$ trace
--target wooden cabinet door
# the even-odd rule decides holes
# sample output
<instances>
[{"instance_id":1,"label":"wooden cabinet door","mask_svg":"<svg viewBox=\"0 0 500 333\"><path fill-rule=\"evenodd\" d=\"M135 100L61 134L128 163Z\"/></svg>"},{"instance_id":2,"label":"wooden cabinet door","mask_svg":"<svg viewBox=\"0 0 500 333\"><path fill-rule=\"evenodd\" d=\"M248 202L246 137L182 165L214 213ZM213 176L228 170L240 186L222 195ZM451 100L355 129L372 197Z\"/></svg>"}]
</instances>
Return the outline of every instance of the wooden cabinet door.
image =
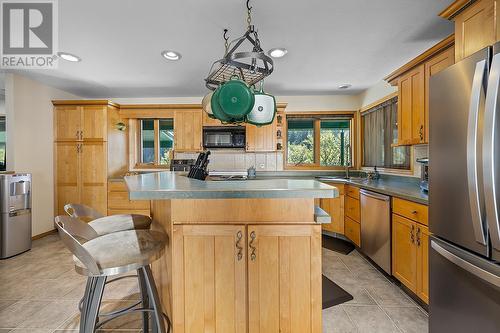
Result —
<instances>
[{"instance_id":1,"label":"wooden cabinet door","mask_svg":"<svg viewBox=\"0 0 500 333\"><path fill-rule=\"evenodd\" d=\"M398 82L399 97L398 102L398 144L406 145L413 144L423 143L425 138L425 104L424 93L425 89L424 78L424 65L420 65L401 77Z\"/></svg>"},{"instance_id":2,"label":"wooden cabinet door","mask_svg":"<svg viewBox=\"0 0 500 333\"><path fill-rule=\"evenodd\" d=\"M81 106L82 120L82 124L81 128L83 140L89 140L106 141L107 135L107 121L106 119L107 115L107 106Z\"/></svg>"},{"instance_id":3,"label":"wooden cabinet door","mask_svg":"<svg viewBox=\"0 0 500 333\"><path fill-rule=\"evenodd\" d=\"M246 262L247 258L246 253L245 227L240 225L219 225L215 226L187 225L174 225L174 247L176 254L173 260L173 270L178 273L174 274L173 287L176 299L173 309L173 331L178 333L205 332L246 332Z\"/></svg>"},{"instance_id":4,"label":"wooden cabinet door","mask_svg":"<svg viewBox=\"0 0 500 333\"><path fill-rule=\"evenodd\" d=\"M341 234L344 234L344 195L340 195L339 197L331 199L329 198L320 199L320 207L324 210L330 215L331 219L331 223L327 224L323 224L322 227L325 230Z\"/></svg>"},{"instance_id":5,"label":"wooden cabinet door","mask_svg":"<svg viewBox=\"0 0 500 333\"><path fill-rule=\"evenodd\" d=\"M431 59L425 63L425 143L429 143L429 87L430 77L436 74L450 66L454 64L455 60L455 51L453 47L449 47L449 48L435 56Z\"/></svg>"},{"instance_id":6,"label":"wooden cabinet door","mask_svg":"<svg viewBox=\"0 0 500 333\"><path fill-rule=\"evenodd\" d=\"M415 244L416 223L412 221L394 214L393 213L392 230L392 272L395 277L413 292L416 292L417 286L417 248Z\"/></svg>"},{"instance_id":7,"label":"wooden cabinet door","mask_svg":"<svg viewBox=\"0 0 500 333\"><path fill-rule=\"evenodd\" d=\"M80 143L74 142L60 142L55 144L55 156L56 160L55 167L55 181L56 187L55 210L55 215L65 215L64 209L64 205L70 203L80 203L79 182L80 177L79 172L79 156L78 152Z\"/></svg>"},{"instance_id":8,"label":"wooden cabinet door","mask_svg":"<svg viewBox=\"0 0 500 333\"><path fill-rule=\"evenodd\" d=\"M249 290L248 333L296 333L321 332L322 328L321 315L321 283L317 283L321 280L321 230L319 225L274 226L250 225L248 229L248 286Z\"/></svg>"},{"instance_id":9,"label":"wooden cabinet door","mask_svg":"<svg viewBox=\"0 0 500 333\"><path fill-rule=\"evenodd\" d=\"M416 236L418 249L417 254L417 294L424 302L429 303L429 238L430 234L428 228L424 226L417 224L417 232Z\"/></svg>"},{"instance_id":10,"label":"wooden cabinet door","mask_svg":"<svg viewBox=\"0 0 500 333\"><path fill-rule=\"evenodd\" d=\"M80 185L81 203L92 207L106 216L107 210L107 160L106 143L102 142L87 142L85 143L81 143L80 150L81 180Z\"/></svg>"},{"instance_id":11,"label":"wooden cabinet door","mask_svg":"<svg viewBox=\"0 0 500 333\"><path fill-rule=\"evenodd\" d=\"M276 151L276 122L271 123L273 124L261 126L257 126L249 124L246 125L246 150L249 151L261 152L270 151Z\"/></svg>"},{"instance_id":12,"label":"wooden cabinet door","mask_svg":"<svg viewBox=\"0 0 500 333\"><path fill-rule=\"evenodd\" d=\"M461 13L455 17L455 54L457 62L483 48L494 43L498 39L496 21L495 17L496 15L495 10L497 1L493 0L479 0L466 9Z\"/></svg>"},{"instance_id":13,"label":"wooden cabinet door","mask_svg":"<svg viewBox=\"0 0 500 333\"><path fill-rule=\"evenodd\" d=\"M174 140L175 150L186 152L192 151L196 152L202 150L202 120L203 118L202 111L191 111L188 110L184 111L179 111L175 113L174 126Z\"/></svg>"},{"instance_id":14,"label":"wooden cabinet door","mask_svg":"<svg viewBox=\"0 0 500 333\"><path fill-rule=\"evenodd\" d=\"M54 123L55 141L72 141L79 140L79 132L81 129L81 122L82 120L80 107L76 106L66 106L62 107L56 107L54 110Z\"/></svg>"}]
</instances>

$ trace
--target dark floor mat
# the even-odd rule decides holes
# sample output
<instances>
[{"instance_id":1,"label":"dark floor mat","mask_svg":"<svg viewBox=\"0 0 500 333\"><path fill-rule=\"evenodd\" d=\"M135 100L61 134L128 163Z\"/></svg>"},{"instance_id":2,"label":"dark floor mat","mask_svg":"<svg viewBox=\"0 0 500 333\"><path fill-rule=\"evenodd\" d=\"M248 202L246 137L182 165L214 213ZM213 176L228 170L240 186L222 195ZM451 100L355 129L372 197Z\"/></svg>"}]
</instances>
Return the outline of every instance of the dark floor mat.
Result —
<instances>
[{"instance_id":1,"label":"dark floor mat","mask_svg":"<svg viewBox=\"0 0 500 333\"><path fill-rule=\"evenodd\" d=\"M325 235L322 235L322 247L326 248L330 250L338 252L346 255L348 254L355 249L354 245L348 241L342 239L329 236Z\"/></svg>"},{"instance_id":2,"label":"dark floor mat","mask_svg":"<svg viewBox=\"0 0 500 333\"><path fill-rule=\"evenodd\" d=\"M352 300L353 296L329 279L323 275L322 278L322 309L325 309L348 301Z\"/></svg>"}]
</instances>

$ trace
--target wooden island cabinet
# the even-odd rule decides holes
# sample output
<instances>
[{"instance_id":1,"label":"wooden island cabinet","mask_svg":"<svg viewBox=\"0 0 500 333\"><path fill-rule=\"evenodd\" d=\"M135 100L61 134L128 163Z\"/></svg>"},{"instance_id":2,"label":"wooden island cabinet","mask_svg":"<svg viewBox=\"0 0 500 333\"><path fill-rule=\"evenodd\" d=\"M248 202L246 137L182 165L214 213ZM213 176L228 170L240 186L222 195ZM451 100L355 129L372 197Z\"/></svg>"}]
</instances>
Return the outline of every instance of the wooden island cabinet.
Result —
<instances>
[{"instance_id":1,"label":"wooden island cabinet","mask_svg":"<svg viewBox=\"0 0 500 333\"><path fill-rule=\"evenodd\" d=\"M256 180L245 182L242 189L236 189L223 182L206 182L202 184L178 174L167 172L158 175L142 175L126 177L131 199L151 199L152 228L164 230L169 239L163 256L151 266L164 308L171 320L174 333L205 332L225 332L274 333L287 332L318 333L322 332L321 247L321 224L315 222L314 198L332 198L338 195L336 189L313 180Z\"/></svg>"}]
</instances>

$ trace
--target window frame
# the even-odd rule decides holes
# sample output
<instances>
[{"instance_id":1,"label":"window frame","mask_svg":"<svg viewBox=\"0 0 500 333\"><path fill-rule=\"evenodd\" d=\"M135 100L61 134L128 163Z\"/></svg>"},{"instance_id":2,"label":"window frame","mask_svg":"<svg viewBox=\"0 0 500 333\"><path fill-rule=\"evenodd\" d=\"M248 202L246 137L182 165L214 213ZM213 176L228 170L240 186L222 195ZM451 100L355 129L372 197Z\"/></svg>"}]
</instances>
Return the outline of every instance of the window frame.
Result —
<instances>
[{"instance_id":1,"label":"window frame","mask_svg":"<svg viewBox=\"0 0 500 333\"><path fill-rule=\"evenodd\" d=\"M360 140L359 144L360 152L360 170L365 171L372 171L373 167L364 166L364 121L363 114L369 111L385 102L390 100L395 97L399 97L397 91L384 97L364 107L360 111ZM382 172L391 174L410 175L414 175L414 147L410 145L410 155L409 157L410 161L409 165L411 165L409 169L396 168L378 167L377 165L377 170ZM401 145L391 144L391 147L396 147ZM400 105L398 100L398 114ZM398 129L398 136L399 134L399 127Z\"/></svg>"},{"instance_id":2,"label":"window frame","mask_svg":"<svg viewBox=\"0 0 500 333\"><path fill-rule=\"evenodd\" d=\"M349 142L351 159L349 168L355 168L357 161L357 133L359 114L357 111L319 111L315 112L285 112L283 128L284 135L283 146L284 155L283 162L285 170L345 170L345 166L322 166L320 159L320 145L321 119L326 120L334 118L350 117L350 127L349 125L350 135ZM313 130L314 128L314 163L310 164L294 164L288 163L288 118L305 118L314 119Z\"/></svg>"},{"instance_id":3,"label":"window frame","mask_svg":"<svg viewBox=\"0 0 500 333\"><path fill-rule=\"evenodd\" d=\"M159 164L160 158L160 128L159 121L165 119L172 119L174 135L174 146L175 144L175 117L152 118L144 118L130 119L129 123L131 138L130 147L133 147L132 158L130 165L134 165L131 170L165 169L169 169L170 165L166 164ZM144 120L154 120L154 163L142 163L142 147L143 143L142 138L142 129L141 122Z\"/></svg>"}]
</instances>

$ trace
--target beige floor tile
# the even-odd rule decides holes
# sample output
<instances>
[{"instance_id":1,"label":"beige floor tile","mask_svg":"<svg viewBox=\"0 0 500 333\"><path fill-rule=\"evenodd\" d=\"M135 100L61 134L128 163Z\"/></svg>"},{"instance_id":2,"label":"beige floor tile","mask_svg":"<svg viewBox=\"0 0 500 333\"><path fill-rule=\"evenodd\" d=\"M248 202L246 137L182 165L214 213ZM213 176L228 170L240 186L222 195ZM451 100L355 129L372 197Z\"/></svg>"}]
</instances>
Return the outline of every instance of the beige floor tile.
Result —
<instances>
[{"instance_id":1,"label":"beige floor tile","mask_svg":"<svg viewBox=\"0 0 500 333\"><path fill-rule=\"evenodd\" d=\"M16 302L18 301L16 300L0 300L0 311L1 311L11 305L15 303Z\"/></svg>"},{"instance_id":2,"label":"beige floor tile","mask_svg":"<svg viewBox=\"0 0 500 333\"><path fill-rule=\"evenodd\" d=\"M58 300L48 302L42 309L31 316L26 318L19 326L21 328L49 328L56 329L64 322L76 313L78 312L78 300Z\"/></svg>"},{"instance_id":3,"label":"beige floor tile","mask_svg":"<svg viewBox=\"0 0 500 333\"><path fill-rule=\"evenodd\" d=\"M359 332L382 333L400 332L396 326L381 308L377 306L355 305L342 305L347 314L359 331Z\"/></svg>"},{"instance_id":4,"label":"beige floor tile","mask_svg":"<svg viewBox=\"0 0 500 333\"><path fill-rule=\"evenodd\" d=\"M357 328L350 319L347 314L339 304L338 306L334 306L327 309L324 309L322 313L323 317L323 333L353 333L358 332Z\"/></svg>"},{"instance_id":5,"label":"beige floor tile","mask_svg":"<svg viewBox=\"0 0 500 333\"><path fill-rule=\"evenodd\" d=\"M33 317L40 311L48 305L48 302L44 301L26 301L22 300L24 301L19 301L7 307L0 311L0 328L16 328L25 321L29 318Z\"/></svg>"},{"instance_id":6,"label":"beige floor tile","mask_svg":"<svg viewBox=\"0 0 500 333\"><path fill-rule=\"evenodd\" d=\"M54 331L51 329L46 329L28 328L20 328L18 329L14 329L9 332L10 333L51 333Z\"/></svg>"},{"instance_id":7,"label":"beige floor tile","mask_svg":"<svg viewBox=\"0 0 500 333\"><path fill-rule=\"evenodd\" d=\"M401 330L406 333L428 333L428 317L422 310L417 307L383 307L383 309Z\"/></svg>"},{"instance_id":8,"label":"beige floor tile","mask_svg":"<svg viewBox=\"0 0 500 333\"><path fill-rule=\"evenodd\" d=\"M376 303L374 299L370 295L366 289L358 283L354 275L351 271L331 268L325 266L324 271L324 275L340 286L342 288L353 296L353 300L349 301L348 304L358 304L375 305Z\"/></svg>"},{"instance_id":9,"label":"beige floor tile","mask_svg":"<svg viewBox=\"0 0 500 333\"><path fill-rule=\"evenodd\" d=\"M367 286L366 288L370 294L377 303L382 306L415 306L416 304L397 286L393 283L387 282L383 282L381 283L374 283L370 286Z\"/></svg>"}]
</instances>

